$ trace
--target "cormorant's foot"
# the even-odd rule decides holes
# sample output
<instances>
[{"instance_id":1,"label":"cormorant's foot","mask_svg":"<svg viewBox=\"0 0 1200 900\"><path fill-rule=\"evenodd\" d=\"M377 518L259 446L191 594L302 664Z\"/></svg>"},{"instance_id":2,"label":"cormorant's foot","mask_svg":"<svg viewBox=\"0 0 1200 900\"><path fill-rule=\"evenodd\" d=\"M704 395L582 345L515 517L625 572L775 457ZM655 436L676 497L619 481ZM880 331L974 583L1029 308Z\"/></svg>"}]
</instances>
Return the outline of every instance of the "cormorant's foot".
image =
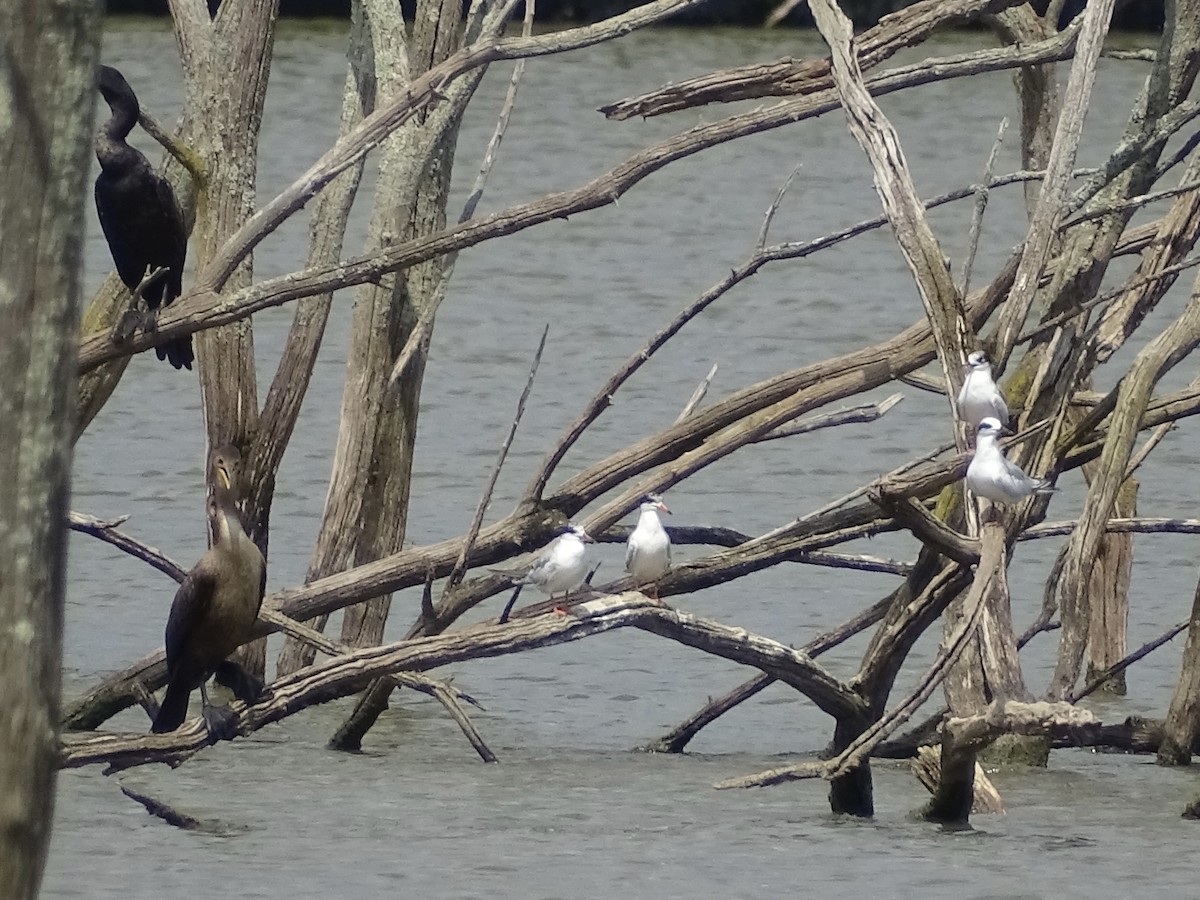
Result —
<instances>
[{"instance_id":1,"label":"cormorant's foot","mask_svg":"<svg viewBox=\"0 0 1200 900\"><path fill-rule=\"evenodd\" d=\"M144 317L140 311L135 308L131 308L126 311L113 329L111 336L113 341L118 344L124 343L130 339L139 327L143 326Z\"/></svg>"},{"instance_id":2,"label":"cormorant's foot","mask_svg":"<svg viewBox=\"0 0 1200 900\"><path fill-rule=\"evenodd\" d=\"M205 706L202 715L209 733L215 741L232 740L237 734L236 725L238 716L228 706Z\"/></svg>"},{"instance_id":3,"label":"cormorant's foot","mask_svg":"<svg viewBox=\"0 0 1200 900\"><path fill-rule=\"evenodd\" d=\"M263 681L251 673L238 663L231 660L224 660L217 667L214 672L215 681L232 691L238 699L248 704L256 702L262 699L269 699L272 694Z\"/></svg>"}]
</instances>

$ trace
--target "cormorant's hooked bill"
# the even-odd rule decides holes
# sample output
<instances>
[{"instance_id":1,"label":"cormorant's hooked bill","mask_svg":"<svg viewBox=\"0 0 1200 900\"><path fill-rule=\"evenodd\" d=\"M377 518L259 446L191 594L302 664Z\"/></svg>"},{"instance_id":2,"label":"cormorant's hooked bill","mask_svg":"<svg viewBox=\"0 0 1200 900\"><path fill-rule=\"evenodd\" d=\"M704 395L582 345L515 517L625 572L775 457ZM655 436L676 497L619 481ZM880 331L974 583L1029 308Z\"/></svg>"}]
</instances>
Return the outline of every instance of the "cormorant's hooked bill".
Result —
<instances>
[{"instance_id":1,"label":"cormorant's hooked bill","mask_svg":"<svg viewBox=\"0 0 1200 900\"><path fill-rule=\"evenodd\" d=\"M144 155L126 141L139 116L138 99L123 75L111 66L98 67L97 87L113 113L96 135L94 148L102 170L95 183L95 197L98 216L119 276L132 292L148 274L162 268L167 271L144 289L143 296L151 313L180 296L187 245L187 235L183 217L171 186L157 174ZM194 354L190 335L155 348L159 359L166 359L176 368L191 368ZM156 326L153 317L143 323L148 330Z\"/></svg>"}]
</instances>

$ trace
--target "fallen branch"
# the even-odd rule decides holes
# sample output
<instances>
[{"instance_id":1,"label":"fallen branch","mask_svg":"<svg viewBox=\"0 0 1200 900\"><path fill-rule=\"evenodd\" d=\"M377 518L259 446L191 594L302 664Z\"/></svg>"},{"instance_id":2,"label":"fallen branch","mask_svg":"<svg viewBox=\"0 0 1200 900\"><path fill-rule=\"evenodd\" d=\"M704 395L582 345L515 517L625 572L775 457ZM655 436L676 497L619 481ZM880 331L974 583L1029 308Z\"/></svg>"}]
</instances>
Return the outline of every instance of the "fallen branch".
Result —
<instances>
[{"instance_id":1,"label":"fallen branch","mask_svg":"<svg viewBox=\"0 0 1200 900\"><path fill-rule=\"evenodd\" d=\"M568 642L623 627L639 627L726 658L762 668L810 696L821 708L846 713L862 705L856 695L800 652L737 628L659 606L638 592L592 600L573 606L568 616L550 614L513 620L504 625L476 625L454 632L358 650L310 666L272 682L270 696L250 706L235 700L229 707L235 718L231 732L244 736L300 710L357 692L379 676L416 672L473 659L492 657ZM61 764L67 767L104 763L110 772L155 761L175 766L214 741L202 720L197 719L170 734L126 735L64 735Z\"/></svg>"},{"instance_id":2,"label":"fallen branch","mask_svg":"<svg viewBox=\"0 0 1200 900\"><path fill-rule=\"evenodd\" d=\"M600 111L610 118L622 120L636 116L650 117L710 104L775 96L788 96L828 90L832 85L830 60L826 58L799 61L785 58L772 63L755 63L711 73L669 85L651 92L601 107ZM1017 5L1021 0L924 0L880 19L877 24L855 38L858 63L865 70L877 65L904 48L921 42L936 28ZM777 10L768 21L769 26L781 14ZM784 4L782 15L786 15L789 4Z\"/></svg>"},{"instance_id":3,"label":"fallen branch","mask_svg":"<svg viewBox=\"0 0 1200 900\"><path fill-rule=\"evenodd\" d=\"M118 526L126 522L129 516L122 516L112 520L103 520L71 511L67 523L72 530L93 536L150 565L178 582L182 582L186 574L185 570L158 550L118 530Z\"/></svg>"}]
</instances>

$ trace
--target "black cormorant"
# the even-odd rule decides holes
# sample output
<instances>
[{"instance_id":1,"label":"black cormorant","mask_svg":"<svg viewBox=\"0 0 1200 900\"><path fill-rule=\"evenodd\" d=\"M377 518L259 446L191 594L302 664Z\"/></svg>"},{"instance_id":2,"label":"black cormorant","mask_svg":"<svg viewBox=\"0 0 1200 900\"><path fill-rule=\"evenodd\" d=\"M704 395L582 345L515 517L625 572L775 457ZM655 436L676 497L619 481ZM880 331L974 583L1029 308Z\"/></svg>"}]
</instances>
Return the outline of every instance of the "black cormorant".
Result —
<instances>
[{"instance_id":1,"label":"black cormorant","mask_svg":"<svg viewBox=\"0 0 1200 900\"><path fill-rule=\"evenodd\" d=\"M241 456L234 447L226 446L213 451L210 457L211 490L207 505L212 546L189 573L177 591L169 615L165 635L168 682L167 692L152 726L152 732L172 731L180 726L186 718L190 693L197 687L201 688L204 720L215 737L227 737L227 711L210 705L204 683L215 671L219 681L232 688L239 698L251 703L262 692L262 683L226 658L241 645L252 639L265 588L266 570L262 554L244 530L236 504Z\"/></svg>"},{"instance_id":2,"label":"black cormorant","mask_svg":"<svg viewBox=\"0 0 1200 900\"><path fill-rule=\"evenodd\" d=\"M149 273L165 267L166 273L144 289L143 296L151 313L180 296L187 244L187 235L183 217L170 185L156 173L144 155L125 141L137 120L140 108L135 94L120 71L108 66L98 67L98 88L113 113L95 137L95 151L102 170L95 183L95 200L100 223L121 280L132 292ZM159 359L167 359L176 368L190 368L194 359L191 335L155 348ZM154 328L153 317L145 325Z\"/></svg>"}]
</instances>

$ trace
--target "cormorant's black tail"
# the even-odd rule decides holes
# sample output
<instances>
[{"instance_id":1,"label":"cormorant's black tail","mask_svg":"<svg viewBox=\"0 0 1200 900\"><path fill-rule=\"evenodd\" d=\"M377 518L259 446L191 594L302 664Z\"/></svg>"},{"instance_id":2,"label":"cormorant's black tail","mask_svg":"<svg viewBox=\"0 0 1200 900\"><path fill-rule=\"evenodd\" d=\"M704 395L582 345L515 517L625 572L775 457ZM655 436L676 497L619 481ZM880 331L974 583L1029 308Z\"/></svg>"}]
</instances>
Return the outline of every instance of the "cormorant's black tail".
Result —
<instances>
[{"instance_id":1,"label":"cormorant's black tail","mask_svg":"<svg viewBox=\"0 0 1200 900\"><path fill-rule=\"evenodd\" d=\"M187 337L181 338L156 347L156 354L160 360L167 360L174 368L191 370L194 357L192 337L188 335Z\"/></svg>"},{"instance_id":2,"label":"cormorant's black tail","mask_svg":"<svg viewBox=\"0 0 1200 900\"><path fill-rule=\"evenodd\" d=\"M154 720L151 729L152 733L161 733L173 731L179 727L186 719L191 690L185 687L185 682L181 680L175 680L169 684L158 714Z\"/></svg>"}]
</instances>

